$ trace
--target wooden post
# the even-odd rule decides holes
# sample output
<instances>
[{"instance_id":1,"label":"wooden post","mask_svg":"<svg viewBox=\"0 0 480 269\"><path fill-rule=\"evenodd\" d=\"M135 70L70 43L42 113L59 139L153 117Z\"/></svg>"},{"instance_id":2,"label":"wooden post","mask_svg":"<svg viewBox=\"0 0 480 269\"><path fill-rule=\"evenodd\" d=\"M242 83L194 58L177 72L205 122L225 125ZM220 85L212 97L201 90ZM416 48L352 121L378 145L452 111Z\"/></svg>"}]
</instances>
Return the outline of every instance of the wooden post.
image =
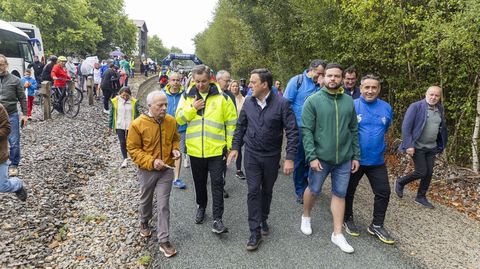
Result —
<instances>
[{"instance_id":1,"label":"wooden post","mask_svg":"<svg viewBox=\"0 0 480 269\"><path fill-rule=\"evenodd\" d=\"M51 82L47 81L43 81L41 84L40 92L39 92L43 99L43 120L51 119Z\"/></svg>"},{"instance_id":2,"label":"wooden post","mask_svg":"<svg viewBox=\"0 0 480 269\"><path fill-rule=\"evenodd\" d=\"M87 78L86 83L87 87L88 103L90 105L94 105L93 90L94 92L93 86L94 88L93 80L93 76L91 75L90 74Z\"/></svg>"}]
</instances>

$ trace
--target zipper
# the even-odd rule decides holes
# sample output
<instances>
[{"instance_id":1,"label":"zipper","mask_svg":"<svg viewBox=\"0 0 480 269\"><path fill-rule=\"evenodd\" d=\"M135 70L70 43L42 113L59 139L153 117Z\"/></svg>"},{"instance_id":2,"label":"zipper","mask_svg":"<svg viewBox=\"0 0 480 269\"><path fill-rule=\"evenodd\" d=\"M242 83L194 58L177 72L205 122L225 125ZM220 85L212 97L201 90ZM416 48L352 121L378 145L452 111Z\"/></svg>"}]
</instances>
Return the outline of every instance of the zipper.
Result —
<instances>
[{"instance_id":1,"label":"zipper","mask_svg":"<svg viewBox=\"0 0 480 269\"><path fill-rule=\"evenodd\" d=\"M338 156L339 138L339 134L338 111L337 99L337 95L336 93L334 100L336 116L336 162L338 165Z\"/></svg>"},{"instance_id":2,"label":"zipper","mask_svg":"<svg viewBox=\"0 0 480 269\"><path fill-rule=\"evenodd\" d=\"M163 159L163 154L162 139L162 128L160 123L159 122L160 136L160 159Z\"/></svg>"},{"instance_id":3,"label":"zipper","mask_svg":"<svg viewBox=\"0 0 480 269\"><path fill-rule=\"evenodd\" d=\"M202 158L204 158L204 150L205 152L204 145L204 138L205 140L204 131L204 119L206 107L206 103L208 96L208 94L205 98L205 107L203 108L202 117L202 134L201 138L202 144Z\"/></svg>"}]
</instances>

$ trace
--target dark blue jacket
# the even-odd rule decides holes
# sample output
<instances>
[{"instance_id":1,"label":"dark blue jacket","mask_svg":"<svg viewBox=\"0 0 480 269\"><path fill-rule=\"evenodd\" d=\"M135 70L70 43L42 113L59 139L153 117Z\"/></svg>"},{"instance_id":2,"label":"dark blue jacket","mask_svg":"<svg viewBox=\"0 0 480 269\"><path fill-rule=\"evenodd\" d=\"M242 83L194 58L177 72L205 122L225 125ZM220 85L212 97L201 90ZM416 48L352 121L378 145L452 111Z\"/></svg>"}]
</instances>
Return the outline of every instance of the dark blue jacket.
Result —
<instances>
[{"instance_id":1,"label":"dark blue jacket","mask_svg":"<svg viewBox=\"0 0 480 269\"><path fill-rule=\"evenodd\" d=\"M349 89L344 86L345 92L347 94L351 96L353 100L354 99L358 99L360 96L361 95L359 86L354 86L353 92L352 94L351 89Z\"/></svg>"},{"instance_id":2,"label":"dark blue jacket","mask_svg":"<svg viewBox=\"0 0 480 269\"><path fill-rule=\"evenodd\" d=\"M297 151L298 137L299 136L294 114L288 101L280 96L271 92L266 101L267 104L263 110L257 103L256 97L246 97L245 101L241 110L234 135L232 146L232 150L239 150L245 142L245 149L254 154L267 157L274 156L281 153L283 138L283 130L285 129L287 139L286 156L286 160L294 160Z\"/></svg>"},{"instance_id":3,"label":"dark blue jacket","mask_svg":"<svg viewBox=\"0 0 480 269\"><path fill-rule=\"evenodd\" d=\"M424 128L427 119L427 115L428 104L425 99L424 99L411 104L407 110L403 121L402 128L402 142L399 148L400 152L405 152L409 148L414 148L415 143L420 137ZM437 147L436 152L441 153L445 149L447 142L447 129L444 112L444 108L439 101L436 106L440 113L441 117L441 122L437 138Z\"/></svg>"}]
</instances>

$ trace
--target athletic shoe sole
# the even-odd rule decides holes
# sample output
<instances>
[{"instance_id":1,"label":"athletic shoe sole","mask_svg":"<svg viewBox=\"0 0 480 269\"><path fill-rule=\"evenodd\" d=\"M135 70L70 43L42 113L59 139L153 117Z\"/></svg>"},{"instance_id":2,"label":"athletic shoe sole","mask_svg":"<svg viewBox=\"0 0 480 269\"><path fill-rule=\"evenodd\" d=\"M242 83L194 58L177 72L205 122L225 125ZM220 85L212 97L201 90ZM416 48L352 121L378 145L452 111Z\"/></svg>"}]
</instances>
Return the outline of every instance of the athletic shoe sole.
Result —
<instances>
[{"instance_id":1,"label":"athletic shoe sole","mask_svg":"<svg viewBox=\"0 0 480 269\"><path fill-rule=\"evenodd\" d=\"M175 249L175 252L171 254L167 254L165 250L161 247L159 248L160 250L164 255L164 256L168 258L173 256L176 255L177 251Z\"/></svg>"},{"instance_id":2,"label":"athletic shoe sole","mask_svg":"<svg viewBox=\"0 0 480 269\"><path fill-rule=\"evenodd\" d=\"M373 232L369 226L367 229L367 230L370 235L371 233L371 235L376 237L381 241L386 244L390 244L390 245L395 243L395 241L393 240L388 240L382 236L383 235L376 233L374 230Z\"/></svg>"},{"instance_id":3,"label":"athletic shoe sole","mask_svg":"<svg viewBox=\"0 0 480 269\"><path fill-rule=\"evenodd\" d=\"M247 245L246 249L248 250L246 251L252 251L257 250L259 246L263 240L264 239L260 238L257 243L256 245L252 246Z\"/></svg>"},{"instance_id":4,"label":"athletic shoe sole","mask_svg":"<svg viewBox=\"0 0 480 269\"><path fill-rule=\"evenodd\" d=\"M141 231L140 234L141 236L147 238L145 237L150 237L152 234L151 230L150 232L147 236L147 234L143 234Z\"/></svg>"},{"instance_id":5,"label":"athletic shoe sole","mask_svg":"<svg viewBox=\"0 0 480 269\"><path fill-rule=\"evenodd\" d=\"M349 229L347 225L343 224L344 229L346 233L352 236L358 237L359 235L360 237L360 233L358 232L354 232Z\"/></svg>"},{"instance_id":6,"label":"athletic shoe sole","mask_svg":"<svg viewBox=\"0 0 480 269\"><path fill-rule=\"evenodd\" d=\"M213 228L212 227L212 232L218 234L228 233L229 232L228 229L222 230L224 231L217 230Z\"/></svg>"}]
</instances>

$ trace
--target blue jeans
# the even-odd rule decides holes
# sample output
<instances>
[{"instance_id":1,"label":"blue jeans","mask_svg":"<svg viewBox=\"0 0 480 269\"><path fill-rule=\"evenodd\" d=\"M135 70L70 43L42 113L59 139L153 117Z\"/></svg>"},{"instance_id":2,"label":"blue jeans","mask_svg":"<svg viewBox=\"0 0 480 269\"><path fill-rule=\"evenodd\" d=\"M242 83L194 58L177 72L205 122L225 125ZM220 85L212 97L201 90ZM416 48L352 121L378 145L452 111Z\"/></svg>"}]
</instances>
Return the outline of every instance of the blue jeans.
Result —
<instances>
[{"instance_id":1,"label":"blue jeans","mask_svg":"<svg viewBox=\"0 0 480 269\"><path fill-rule=\"evenodd\" d=\"M332 193L336 196L340 198L345 198L347 191L350 177L351 169L351 161L347 161L343 163L336 165L332 165L320 160L321 166L324 168L320 171L314 171L310 168L309 177L309 190L317 196L321 193L323 184L327 176L331 174L332 189Z\"/></svg>"},{"instance_id":2,"label":"blue jeans","mask_svg":"<svg viewBox=\"0 0 480 269\"><path fill-rule=\"evenodd\" d=\"M8 135L8 140L10 147L10 159L11 163L10 165L15 167L19 165L20 159L20 124L19 115L17 112L10 115L9 114L9 119L11 126L11 132L9 136Z\"/></svg>"},{"instance_id":3,"label":"blue jeans","mask_svg":"<svg viewBox=\"0 0 480 269\"><path fill-rule=\"evenodd\" d=\"M22 185L22 182L16 177L10 178L8 177L8 173L9 161L8 160L5 162L0 164L0 193L6 193L15 192L21 189Z\"/></svg>"},{"instance_id":4,"label":"blue jeans","mask_svg":"<svg viewBox=\"0 0 480 269\"><path fill-rule=\"evenodd\" d=\"M308 180L309 164L305 158L305 153L302 141L302 137L303 136L299 135L299 142L297 148L297 153L295 157L294 164L293 180L294 184L295 190L297 197L303 197L304 192L308 184Z\"/></svg>"}]
</instances>

